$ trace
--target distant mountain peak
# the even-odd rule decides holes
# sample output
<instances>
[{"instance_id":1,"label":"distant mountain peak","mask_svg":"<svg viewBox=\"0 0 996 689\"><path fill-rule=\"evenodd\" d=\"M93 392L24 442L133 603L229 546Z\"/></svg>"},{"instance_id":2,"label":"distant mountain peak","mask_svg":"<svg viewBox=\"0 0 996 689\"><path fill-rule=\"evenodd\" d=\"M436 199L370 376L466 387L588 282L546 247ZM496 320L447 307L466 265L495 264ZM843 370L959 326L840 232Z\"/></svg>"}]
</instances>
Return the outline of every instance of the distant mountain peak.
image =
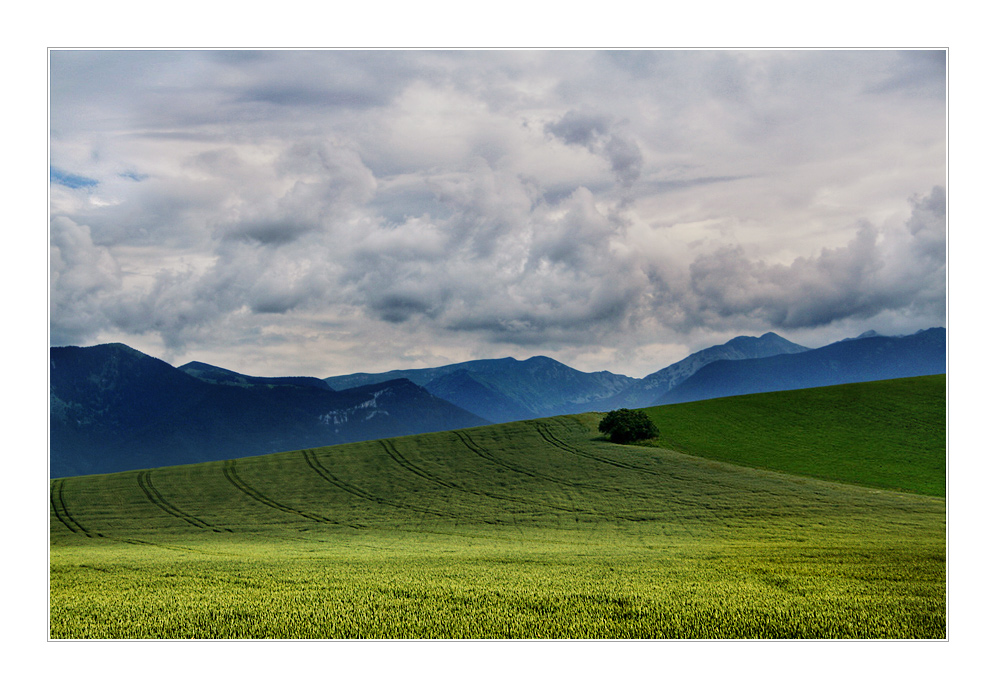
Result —
<instances>
[{"instance_id":1,"label":"distant mountain peak","mask_svg":"<svg viewBox=\"0 0 996 689\"><path fill-rule=\"evenodd\" d=\"M739 344L753 342L762 342L766 344L777 343L786 343L796 347L800 346L790 341L774 332L769 331L760 336L753 336L743 335L735 337L727 341L724 345Z\"/></svg>"},{"instance_id":2,"label":"distant mountain peak","mask_svg":"<svg viewBox=\"0 0 996 689\"><path fill-rule=\"evenodd\" d=\"M529 362L544 362L548 363L550 362L558 364L562 363L547 356L541 355L537 355L529 358L524 361ZM505 360L510 360L514 361L516 360L511 358L511 357Z\"/></svg>"},{"instance_id":3,"label":"distant mountain peak","mask_svg":"<svg viewBox=\"0 0 996 689\"><path fill-rule=\"evenodd\" d=\"M654 401L691 376L701 368L715 361L765 358L782 354L804 352L809 348L793 343L771 331L758 337L744 335L735 337L723 344L715 345L696 352L673 364L657 371L636 382L627 389L607 401L609 407L624 407L637 408L651 405Z\"/></svg>"},{"instance_id":4,"label":"distant mountain peak","mask_svg":"<svg viewBox=\"0 0 996 689\"><path fill-rule=\"evenodd\" d=\"M206 383L245 387L259 385L267 386L284 385L311 387L323 389L331 389L326 382L318 378L302 376L264 377L248 375L220 367L196 361L192 361L179 367L177 369Z\"/></svg>"},{"instance_id":5,"label":"distant mountain peak","mask_svg":"<svg viewBox=\"0 0 996 689\"><path fill-rule=\"evenodd\" d=\"M736 359L716 360L705 366L656 400L651 404L667 404L730 396L889 379L941 374L946 370L946 333L942 327L911 335L888 337L871 331L820 348L774 356Z\"/></svg>"},{"instance_id":6,"label":"distant mountain peak","mask_svg":"<svg viewBox=\"0 0 996 689\"><path fill-rule=\"evenodd\" d=\"M867 330L857 336L843 339L842 342L847 342L857 340L870 338L875 337L886 337L874 330Z\"/></svg>"}]
</instances>

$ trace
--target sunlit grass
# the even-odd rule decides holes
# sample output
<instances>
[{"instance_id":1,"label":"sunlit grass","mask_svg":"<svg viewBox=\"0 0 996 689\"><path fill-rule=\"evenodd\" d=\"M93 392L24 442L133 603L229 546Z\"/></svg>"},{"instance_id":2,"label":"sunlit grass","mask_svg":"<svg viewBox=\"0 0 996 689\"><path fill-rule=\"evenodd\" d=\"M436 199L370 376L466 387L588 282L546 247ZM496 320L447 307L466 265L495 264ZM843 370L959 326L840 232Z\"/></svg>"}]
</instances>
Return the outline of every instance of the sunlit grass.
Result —
<instances>
[{"instance_id":1,"label":"sunlit grass","mask_svg":"<svg viewBox=\"0 0 996 689\"><path fill-rule=\"evenodd\" d=\"M943 498L838 483L700 458L661 448L617 446L598 439L596 415L583 415L196 465L52 481L51 628L52 638L937 638L945 636L945 507Z\"/></svg>"}]
</instances>

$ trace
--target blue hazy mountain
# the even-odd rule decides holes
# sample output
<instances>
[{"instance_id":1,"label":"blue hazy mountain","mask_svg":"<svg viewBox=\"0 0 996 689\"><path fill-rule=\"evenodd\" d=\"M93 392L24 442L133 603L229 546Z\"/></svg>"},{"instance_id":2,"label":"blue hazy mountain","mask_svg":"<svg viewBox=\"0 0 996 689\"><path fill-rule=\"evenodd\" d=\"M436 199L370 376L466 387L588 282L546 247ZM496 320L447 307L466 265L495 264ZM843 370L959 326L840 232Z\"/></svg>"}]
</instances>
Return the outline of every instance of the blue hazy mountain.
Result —
<instances>
[{"instance_id":1,"label":"blue hazy mountain","mask_svg":"<svg viewBox=\"0 0 996 689\"><path fill-rule=\"evenodd\" d=\"M808 349L771 333L756 337L740 337L693 354L640 380L610 372L584 373L542 355L521 361L512 358L479 360L439 367L318 378L250 376L196 361L177 368L121 344L50 348L50 452L52 477L207 461L563 414L699 400L717 397L941 373L946 371L946 330L935 328L904 337L884 337L873 331L817 349Z\"/></svg>"},{"instance_id":2,"label":"blue hazy mountain","mask_svg":"<svg viewBox=\"0 0 996 689\"><path fill-rule=\"evenodd\" d=\"M793 354L785 354L756 359L715 361L705 366L656 400L652 404L667 404L738 395L937 374L946 373L946 329L933 328L910 335L890 337L871 332L855 338L843 340L823 347Z\"/></svg>"},{"instance_id":3,"label":"blue hazy mountain","mask_svg":"<svg viewBox=\"0 0 996 689\"><path fill-rule=\"evenodd\" d=\"M602 401L615 395L635 382L634 378L605 371L589 373L579 371L548 357L536 356L523 361L512 358L477 360L433 368L398 370L375 374L363 373L329 377L324 379L333 389L341 390L399 377L408 379L438 396L493 422L502 422L580 412L600 408Z\"/></svg>"},{"instance_id":4,"label":"blue hazy mountain","mask_svg":"<svg viewBox=\"0 0 996 689\"><path fill-rule=\"evenodd\" d=\"M87 347L58 347L50 349L50 470L53 477L192 463L403 435L484 425L486 421L437 397L407 380L389 380L337 393L317 379L293 379L277 384L271 379L234 374L241 382L235 384L227 371L204 365L194 366L196 376L119 343Z\"/></svg>"},{"instance_id":5,"label":"blue hazy mountain","mask_svg":"<svg viewBox=\"0 0 996 689\"><path fill-rule=\"evenodd\" d=\"M759 337L743 336L735 337L724 344L712 346L694 353L683 359L643 378L634 382L619 394L604 401L601 410L620 408L638 408L650 406L675 387L712 362L724 360L740 360L764 358L781 354L797 353L807 351L806 347L793 343L771 331Z\"/></svg>"},{"instance_id":6,"label":"blue hazy mountain","mask_svg":"<svg viewBox=\"0 0 996 689\"><path fill-rule=\"evenodd\" d=\"M314 387L324 390L332 389L322 379L313 377L266 377L250 376L200 362L195 361L179 366L179 370L206 382L242 387L288 385L293 386Z\"/></svg>"}]
</instances>

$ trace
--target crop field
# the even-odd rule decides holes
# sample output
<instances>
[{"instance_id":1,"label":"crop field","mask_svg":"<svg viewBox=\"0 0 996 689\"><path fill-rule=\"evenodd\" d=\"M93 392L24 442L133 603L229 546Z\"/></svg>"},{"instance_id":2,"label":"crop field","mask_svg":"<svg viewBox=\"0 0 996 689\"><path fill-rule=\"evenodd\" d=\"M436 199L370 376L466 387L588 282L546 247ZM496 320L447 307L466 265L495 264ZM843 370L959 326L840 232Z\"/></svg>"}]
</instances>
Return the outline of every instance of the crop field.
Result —
<instances>
[{"instance_id":1,"label":"crop field","mask_svg":"<svg viewBox=\"0 0 996 689\"><path fill-rule=\"evenodd\" d=\"M941 497L945 496L946 383L944 374L920 377L716 399L653 408L647 412L662 432L658 445L704 457L864 485L916 492Z\"/></svg>"},{"instance_id":2,"label":"crop field","mask_svg":"<svg viewBox=\"0 0 996 689\"><path fill-rule=\"evenodd\" d=\"M663 447L613 445L599 438L596 413L193 465L51 480L50 636L56 638L945 638L945 504L942 496L848 484L699 457Z\"/></svg>"}]
</instances>

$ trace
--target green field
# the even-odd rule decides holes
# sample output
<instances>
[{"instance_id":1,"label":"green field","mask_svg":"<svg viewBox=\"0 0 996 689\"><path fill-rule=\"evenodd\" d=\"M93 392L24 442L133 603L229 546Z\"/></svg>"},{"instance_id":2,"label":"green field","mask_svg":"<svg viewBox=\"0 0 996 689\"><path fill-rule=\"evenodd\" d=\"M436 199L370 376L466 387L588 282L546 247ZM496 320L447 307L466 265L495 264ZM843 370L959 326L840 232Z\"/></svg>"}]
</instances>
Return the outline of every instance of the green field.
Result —
<instances>
[{"instance_id":1,"label":"green field","mask_svg":"<svg viewBox=\"0 0 996 689\"><path fill-rule=\"evenodd\" d=\"M813 477L944 497L945 493L946 376L936 375L717 399L654 408L647 411L662 433L656 444L687 453L757 467L771 468Z\"/></svg>"},{"instance_id":2,"label":"green field","mask_svg":"<svg viewBox=\"0 0 996 689\"><path fill-rule=\"evenodd\" d=\"M624 447L605 442L596 431L599 415L587 414L186 466L51 481L51 637L57 638L945 638L945 501L918 482L886 490L852 483L876 483L850 468L837 477L827 467L829 432L811 437L812 466L786 467L783 453L772 454L771 470L741 465L735 438L726 438L716 461L662 447ZM943 400L925 403L923 379L910 379L899 398L904 418L934 417ZM868 476L906 460L905 450L883 438ZM937 444L925 485L944 485L944 425ZM863 425L872 434L880 416L872 414ZM788 392L781 413L796 409ZM841 407L833 387L826 403ZM752 449L748 454L761 466L767 461ZM764 401L767 417L779 411ZM662 425L663 442L674 439ZM842 425L835 435L855 433ZM842 468L855 458L840 456Z\"/></svg>"}]
</instances>

